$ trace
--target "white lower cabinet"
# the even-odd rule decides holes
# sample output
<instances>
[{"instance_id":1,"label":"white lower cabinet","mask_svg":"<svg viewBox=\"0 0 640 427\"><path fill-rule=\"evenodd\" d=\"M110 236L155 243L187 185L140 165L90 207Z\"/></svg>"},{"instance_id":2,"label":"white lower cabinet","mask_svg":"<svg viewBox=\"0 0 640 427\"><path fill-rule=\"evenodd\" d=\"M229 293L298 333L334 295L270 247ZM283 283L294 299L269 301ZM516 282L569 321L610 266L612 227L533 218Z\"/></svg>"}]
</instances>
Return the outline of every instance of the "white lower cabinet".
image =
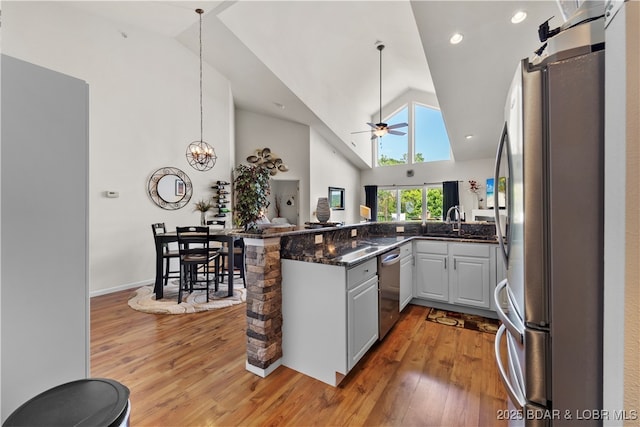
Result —
<instances>
[{"instance_id":1,"label":"white lower cabinet","mask_svg":"<svg viewBox=\"0 0 640 427\"><path fill-rule=\"evenodd\" d=\"M449 298L449 280L447 266L448 255L416 253L416 296L422 298L438 301L448 302Z\"/></svg>"},{"instance_id":2,"label":"white lower cabinet","mask_svg":"<svg viewBox=\"0 0 640 427\"><path fill-rule=\"evenodd\" d=\"M415 241L415 271L416 280L415 297L436 301L449 302L449 297L448 256L448 246L447 242L422 241Z\"/></svg>"},{"instance_id":3,"label":"white lower cabinet","mask_svg":"<svg viewBox=\"0 0 640 427\"><path fill-rule=\"evenodd\" d=\"M347 332L348 342L348 369L351 370L360 359L375 342L378 338L378 281L376 275L371 278L349 290L347 294L347 310L348 328Z\"/></svg>"},{"instance_id":4,"label":"white lower cabinet","mask_svg":"<svg viewBox=\"0 0 640 427\"><path fill-rule=\"evenodd\" d=\"M414 261L412 247L412 243L401 245L400 250L400 283L399 310L402 311L411 300L413 296Z\"/></svg>"},{"instance_id":5,"label":"white lower cabinet","mask_svg":"<svg viewBox=\"0 0 640 427\"><path fill-rule=\"evenodd\" d=\"M282 274L282 313L283 317L282 334L282 364L333 386L337 386L344 377L376 341L378 337L378 296L377 259L371 259L352 268L292 260L281 260Z\"/></svg>"},{"instance_id":6,"label":"white lower cabinet","mask_svg":"<svg viewBox=\"0 0 640 427\"><path fill-rule=\"evenodd\" d=\"M416 269L416 297L447 304L466 306L489 311L492 307L492 291L495 286L495 263L495 245L478 243L435 242L431 241L416 241L415 251Z\"/></svg>"}]
</instances>

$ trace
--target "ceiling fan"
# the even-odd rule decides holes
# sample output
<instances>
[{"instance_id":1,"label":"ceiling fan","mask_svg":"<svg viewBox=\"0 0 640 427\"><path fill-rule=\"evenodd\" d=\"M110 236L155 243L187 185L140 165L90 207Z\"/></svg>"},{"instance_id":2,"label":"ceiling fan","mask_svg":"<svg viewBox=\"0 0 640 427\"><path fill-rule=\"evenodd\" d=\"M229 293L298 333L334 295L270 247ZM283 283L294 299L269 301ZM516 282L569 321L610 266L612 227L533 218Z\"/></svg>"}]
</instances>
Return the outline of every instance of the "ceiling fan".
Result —
<instances>
[{"instance_id":1,"label":"ceiling fan","mask_svg":"<svg viewBox=\"0 0 640 427\"><path fill-rule=\"evenodd\" d=\"M379 123L374 124L369 122L366 123L373 129L365 131L352 132L352 134L368 132L372 132L372 140L387 134L400 135L404 135L407 133L395 129L409 126L408 123L400 123L389 125L382 121L382 50L386 47L380 43L376 45L376 47L380 53L380 86Z\"/></svg>"}]
</instances>

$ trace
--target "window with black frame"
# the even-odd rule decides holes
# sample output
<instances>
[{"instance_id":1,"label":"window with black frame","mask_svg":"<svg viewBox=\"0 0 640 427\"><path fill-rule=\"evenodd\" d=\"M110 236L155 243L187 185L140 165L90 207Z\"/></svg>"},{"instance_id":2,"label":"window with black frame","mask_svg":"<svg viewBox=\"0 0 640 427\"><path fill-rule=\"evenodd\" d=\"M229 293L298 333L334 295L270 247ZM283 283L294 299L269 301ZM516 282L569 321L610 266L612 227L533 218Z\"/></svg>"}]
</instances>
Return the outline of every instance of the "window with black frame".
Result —
<instances>
[{"instance_id":1,"label":"window with black frame","mask_svg":"<svg viewBox=\"0 0 640 427\"><path fill-rule=\"evenodd\" d=\"M332 210L345 210L345 189L336 187L329 187L328 194L329 205Z\"/></svg>"}]
</instances>

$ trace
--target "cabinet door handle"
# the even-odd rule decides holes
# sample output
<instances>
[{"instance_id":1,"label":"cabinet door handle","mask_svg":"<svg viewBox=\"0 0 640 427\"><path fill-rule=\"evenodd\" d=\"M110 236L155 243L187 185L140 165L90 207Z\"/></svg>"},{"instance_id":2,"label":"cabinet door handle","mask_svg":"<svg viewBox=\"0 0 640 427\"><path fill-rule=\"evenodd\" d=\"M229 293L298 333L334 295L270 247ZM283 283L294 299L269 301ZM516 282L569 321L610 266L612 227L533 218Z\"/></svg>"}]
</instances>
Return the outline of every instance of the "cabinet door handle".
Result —
<instances>
[{"instance_id":1,"label":"cabinet door handle","mask_svg":"<svg viewBox=\"0 0 640 427\"><path fill-rule=\"evenodd\" d=\"M444 258L444 269L447 269L447 258Z\"/></svg>"},{"instance_id":2,"label":"cabinet door handle","mask_svg":"<svg viewBox=\"0 0 640 427\"><path fill-rule=\"evenodd\" d=\"M456 260L454 257L454 271L456 268Z\"/></svg>"}]
</instances>

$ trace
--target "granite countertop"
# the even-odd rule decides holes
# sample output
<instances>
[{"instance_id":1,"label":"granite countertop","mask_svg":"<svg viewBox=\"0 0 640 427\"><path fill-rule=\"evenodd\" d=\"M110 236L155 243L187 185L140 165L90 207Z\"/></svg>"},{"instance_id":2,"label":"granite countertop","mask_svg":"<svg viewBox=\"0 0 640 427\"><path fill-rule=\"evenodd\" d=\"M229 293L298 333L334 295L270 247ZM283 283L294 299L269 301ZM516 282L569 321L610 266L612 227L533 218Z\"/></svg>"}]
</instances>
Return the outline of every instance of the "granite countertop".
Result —
<instances>
[{"instance_id":1,"label":"granite countertop","mask_svg":"<svg viewBox=\"0 0 640 427\"><path fill-rule=\"evenodd\" d=\"M353 240L350 247L339 249L332 245L319 245L318 248L312 251L306 250L299 254L286 256L286 259L340 266L351 267L376 257L405 243L415 240L447 241L449 242L497 244L497 240L490 238L485 238L474 236L418 236L372 237L372 236L365 239Z\"/></svg>"},{"instance_id":2,"label":"granite countertop","mask_svg":"<svg viewBox=\"0 0 640 427\"><path fill-rule=\"evenodd\" d=\"M280 253L281 259L285 259L349 267L369 260L403 244L416 239L468 243L497 243L494 225L471 223L462 223L461 232L453 231L452 225L441 222L402 222L391 223L363 223L311 229L301 228L280 232L275 229L258 234L247 233L241 230L234 232L235 236L251 239L263 239L278 238L281 246Z\"/></svg>"}]
</instances>

